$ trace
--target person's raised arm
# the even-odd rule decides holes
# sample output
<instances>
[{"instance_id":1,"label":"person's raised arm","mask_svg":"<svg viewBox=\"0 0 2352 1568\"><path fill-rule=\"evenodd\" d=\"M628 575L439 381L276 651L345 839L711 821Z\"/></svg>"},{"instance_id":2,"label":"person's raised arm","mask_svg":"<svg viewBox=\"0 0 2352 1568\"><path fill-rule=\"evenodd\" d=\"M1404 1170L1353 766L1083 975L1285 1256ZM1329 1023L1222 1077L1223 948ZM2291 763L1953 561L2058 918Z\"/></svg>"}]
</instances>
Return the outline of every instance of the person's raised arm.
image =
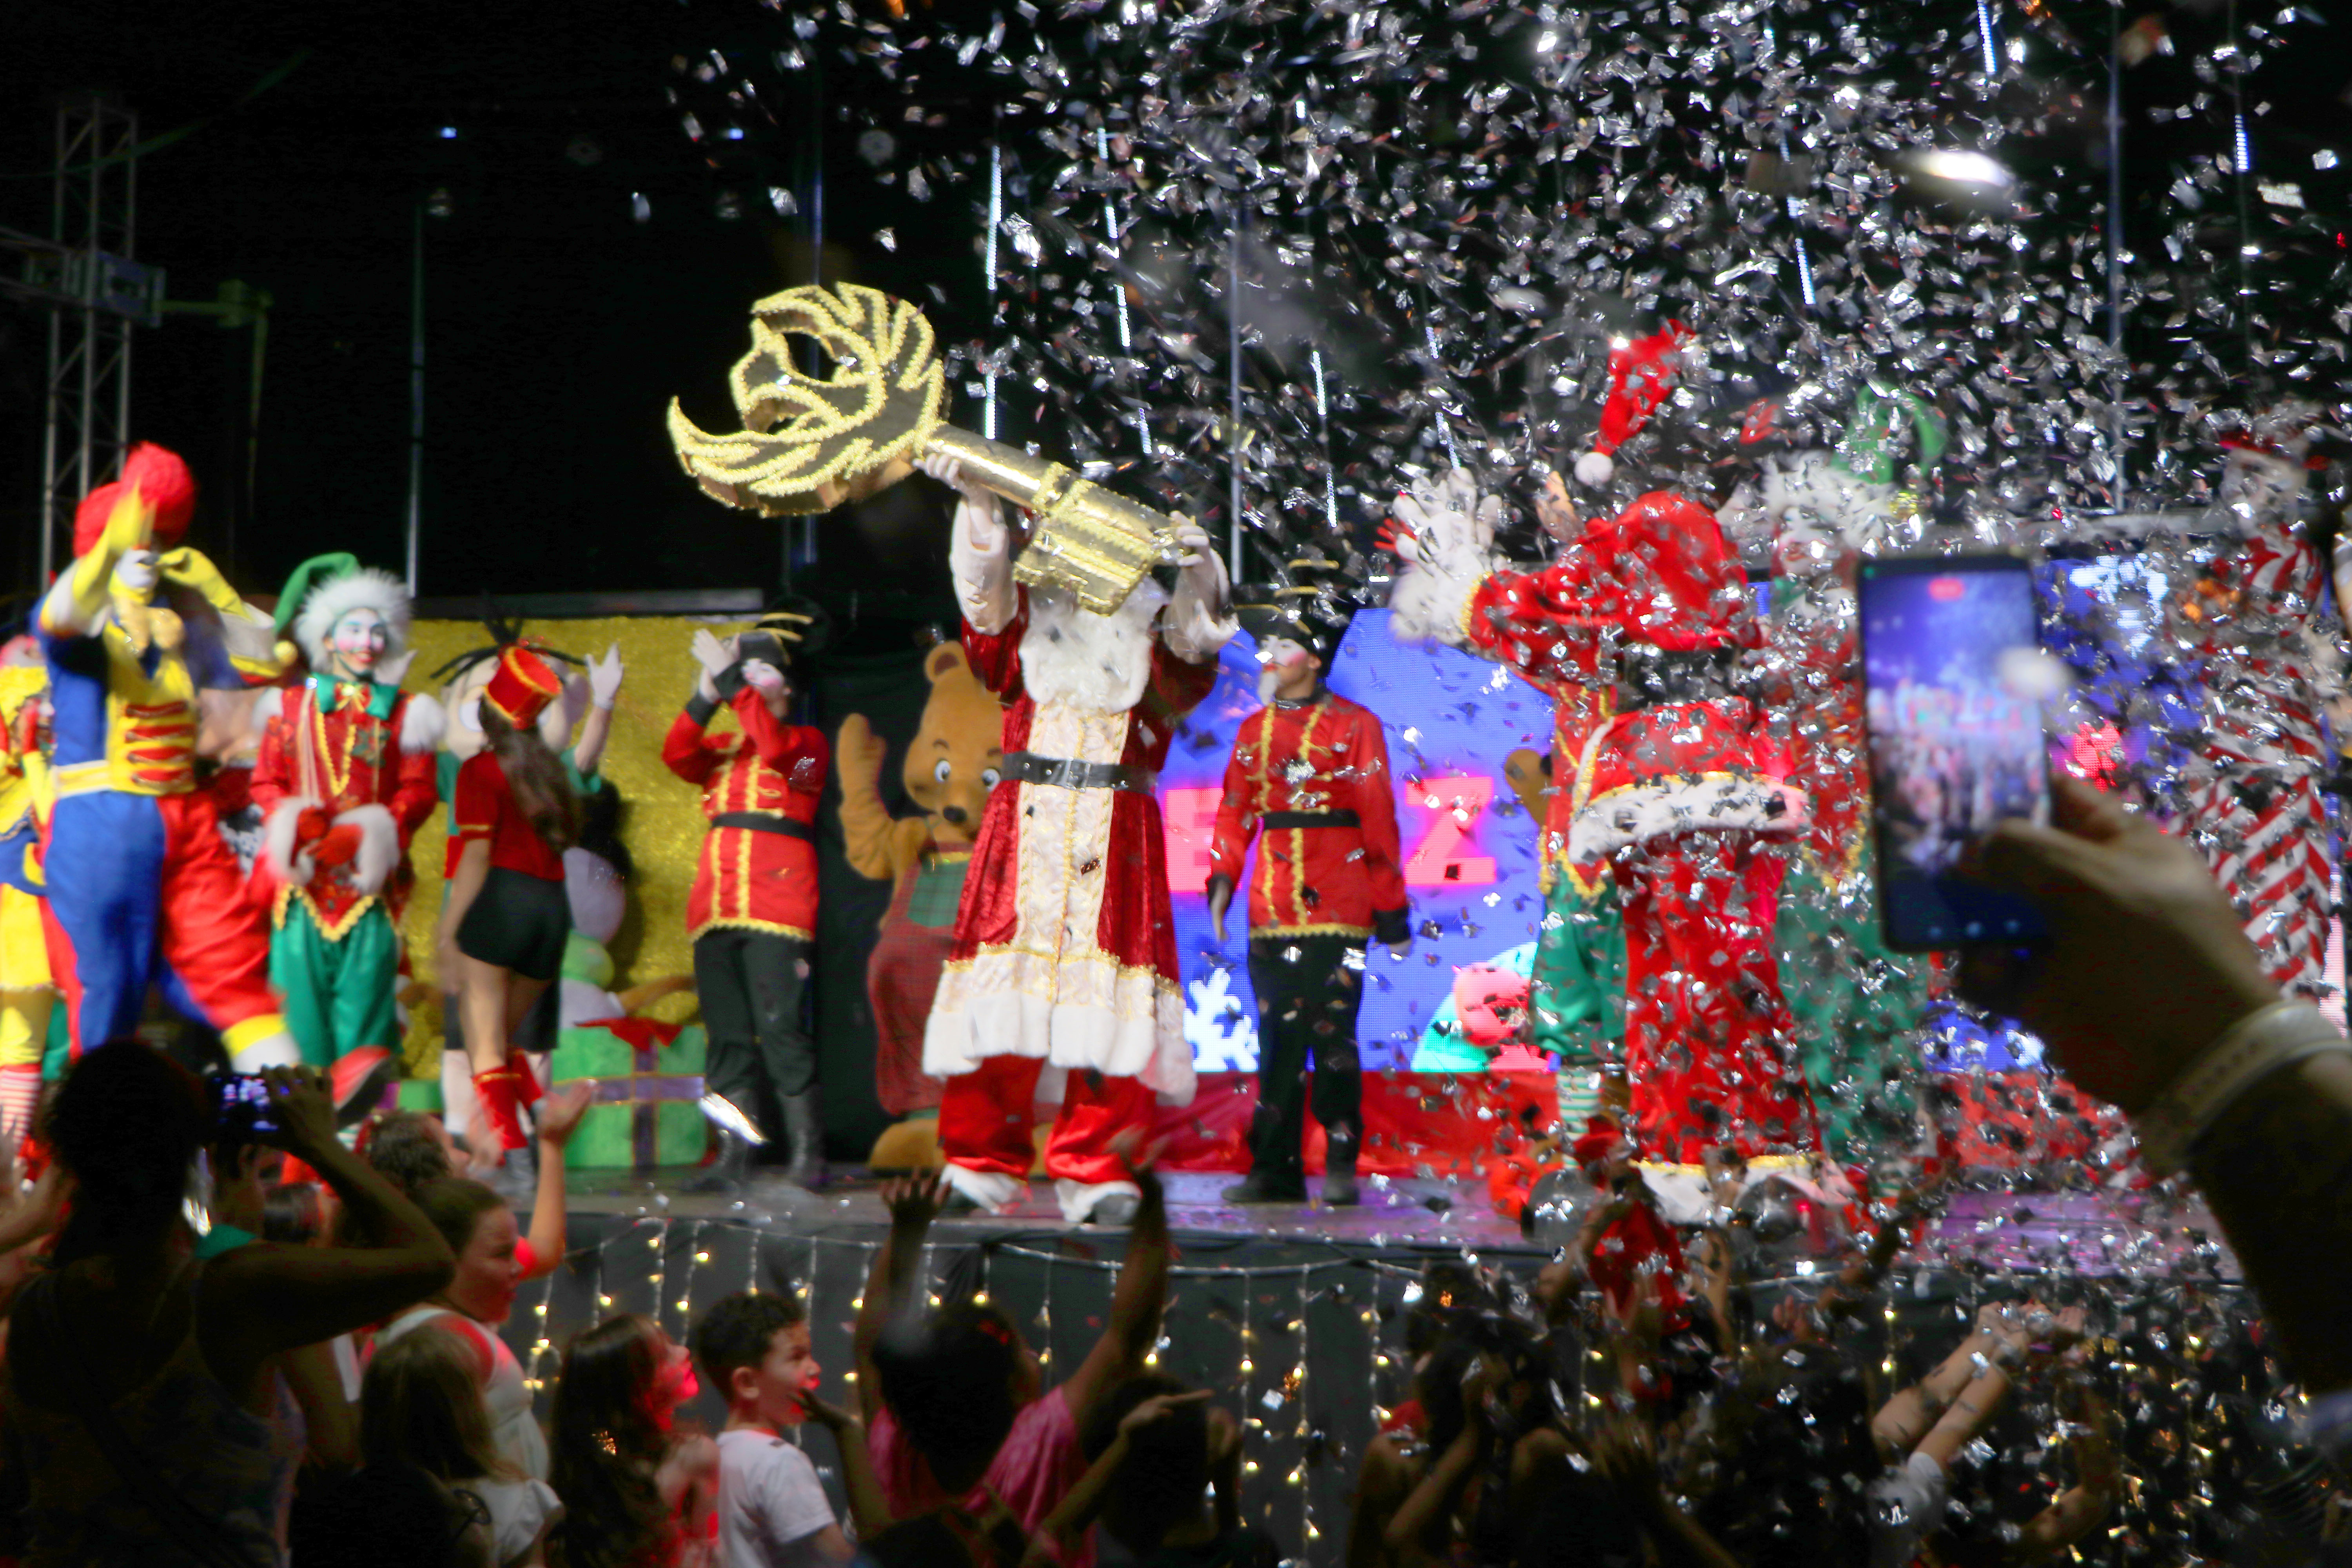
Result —
<instances>
[{"instance_id":1,"label":"person's raised arm","mask_svg":"<svg viewBox=\"0 0 2352 1568\"><path fill-rule=\"evenodd\" d=\"M613 716L624 673L616 643L610 646L602 662L592 657L585 665L591 697L591 709L583 722L580 733L572 747L572 764L582 775L595 776L610 736Z\"/></svg>"},{"instance_id":2,"label":"person's raised arm","mask_svg":"<svg viewBox=\"0 0 2352 1568\"><path fill-rule=\"evenodd\" d=\"M834 1437L840 1458L844 1488L858 1540L871 1541L893 1522L892 1513L873 1466L864 1425L856 1415L822 1399L814 1389L803 1389L798 1397L806 1418L826 1428ZM835 1529L833 1542L820 1542L821 1549L830 1551L835 1542L842 1548L834 1560L846 1563L853 1554Z\"/></svg>"},{"instance_id":3,"label":"person's raised arm","mask_svg":"<svg viewBox=\"0 0 2352 1568\"><path fill-rule=\"evenodd\" d=\"M1664 1568L1739 1568L1738 1563L1706 1529L1680 1508L1665 1491L1647 1433L1633 1423L1621 1418L1591 1441L1592 1458L1622 1500L1634 1515Z\"/></svg>"},{"instance_id":4,"label":"person's raised arm","mask_svg":"<svg viewBox=\"0 0 2352 1568\"><path fill-rule=\"evenodd\" d=\"M2042 1038L2071 1082L2147 1124L2192 1068L2228 1068L2207 1053L2280 1002L2231 907L2193 848L2082 784L2054 780L2055 827L2005 822L1982 845L1978 874L2032 900L2053 932L2045 947L2029 954L1985 948L1965 953L1960 979L1970 999L2022 1022ZM2332 1048L2254 1075L2187 1150L2186 1165L2215 1214L2305 1389L2317 1394L2352 1387L2352 1055ZM2308 1026L2283 1011L2270 1019Z\"/></svg>"},{"instance_id":5,"label":"person's raised arm","mask_svg":"<svg viewBox=\"0 0 2352 1568\"><path fill-rule=\"evenodd\" d=\"M1430 1542L1447 1539L1446 1522L1452 1518L1462 1491L1484 1458L1490 1441L1485 1424L1483 1393L1463 1429L1443 1455L1431 1464L1391 1516L1383 1533L1383 1543L1392 1561L1414 1568L1423 1563L1438 1564L1444 1561L1442 1548L1433 1552Z\"/></svg>"},{"instance_id":6,"label":"person's raised arm","mask_svg":"<svg viewBox=\"0 0 2352 1568\"><path fill-rule=\"evenodd\" d=\"M869 1427L882 1409L882 1394L873 1356L874 1346L908 1303L911 1287L921 1274L921 1245L948 1190L943 1171L893 1178L883 1184L879 1194L892 1219L888 1240L877 1248L859 1308L852 1342L862 1418Z\"/></svg>"},{"instance_id":7,"label":"person's raised arm","mask_svg":"<svg viewBox=\"0 0 2352 1568\"><path fill-rule=\"evenodd\" d=\"M1024 1564L1059 1563L1064 1549L1094 1524L1107 1504L1120 1470L1130 1457L1134 1435L1181 1405L1207 1401L1212 1391L1204 1389L1153 1396L1139 1403L1123 1417L1113 1440L1036 1529Z\"/></svg>"},{"instance_id":8,"label":"person's raised arm","mask_svg":"<svg viewBox=\"0 0 2352 1568\"><path fill-rule=\"evenodd\" d=\"M243 1247L206 1266L205 1352L226 1385L240 1390L264 1357L383 1321L447 1285L456 1264L449 1245L416 1206L336 1137L332 1100L316 1069L276 1068L264 1076L279 1130L264 1140L306 1162L333 1190L354 1221L354 1233L383 1238L374 1248Z\"/></svg>"},{"instance_id":9,"label":"person's raised arm","mask_svg":"<svg viewBox=\"0 0 2352 1568\"><path fill-rule=\"evenodd\" d=\"M97 544L74 559L50 590L39 612L39 629L55 636L91 637L100 630L108 613L119 564L123 567L124 586L139 592L152 591L159 580L151 543L154 509L132 486L114 504ZM141 552L126 566L123 558Z\"/></svg>"},{"instance_id":10,"label":"person's raised arm","mask_svg":"<svg viewBox=\"0 0 2352 1568\"><path fill-rule=\"evenodd\" d=\"M1132 1158L1133 1133L1126 1133L1113 1145L1141 1194L1114 1292L1109 1321L1092 1350L1062 1388L1076 1427L1084 1432L1095 1401L1143 1367L1145 1357L1157 1342L1171 1260L1163 1189L1153 1165L1157 1148L1146 1152L1139 1161Z\"/></svg>"},{"instance_id":11,"label":"person's raised arm","mask_svg":"<svg viewBox=\"0 0 2352 1568\"><path fill-rule=\"evenodd\" d=\"M594 1089L587 1083L569 1084L545 1096L537 1112L538 1169L533 1208L527 1237L533 1260L523 1279L538 1279L552 1273L562 1262L567 1247L565 1147L592 1103Z\"/></svg>"}]
</instances>

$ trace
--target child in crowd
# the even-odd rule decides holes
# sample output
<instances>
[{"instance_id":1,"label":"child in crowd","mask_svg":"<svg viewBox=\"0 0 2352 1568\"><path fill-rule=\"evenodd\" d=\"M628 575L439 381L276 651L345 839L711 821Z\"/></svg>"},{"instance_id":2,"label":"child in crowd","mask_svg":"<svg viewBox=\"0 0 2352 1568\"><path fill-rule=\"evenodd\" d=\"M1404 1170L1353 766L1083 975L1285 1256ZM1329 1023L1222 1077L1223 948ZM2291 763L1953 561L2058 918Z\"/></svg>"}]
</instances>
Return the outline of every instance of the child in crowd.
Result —
<instances>
[{"instance_id":1,"label":"child in crowd","mask_svg":"<svg viewBox=\"0 0 2352 1568\"><path fill-rule=\"evenodd\" d=\"M424 1302L383 1326L374 1339L378 1352L428 1323L439 1322L456 1331L475 1351L477 1376L498 1450L522 1477L543 1480L549 1477L548 1453L520 1364L498 1331L511 1313L518 1289L525 1278L551 1271L562 1259L561 1178L555 1189L555 1250L543 1254L526 1252L511 1211L499 1194L477 1181L453 1177L426 1182L413 1197L457 1258L449 1283ZM587 1106L585 1085L546 1100L540 1122L543 1170L562 1170L563 1148Z\"/></svg>"},{"instance_id":2,"label":"child in crowd","mask_svg":"<svg viewBox=\"0 0 2352 1568\"><path fill-rule=\"evenodd\" d=\"M478 1500L488 1512L498 1568L542 1568L547 1532L562 1511L556 1494L544 1481L523 1476L499 1453L494 1441L475 1373L476 1352L451 1330L432 1326L383 1347L367 1366L362 1403L361 1446L369 1465L408 1463L425 1470L461 1496Z\"/></svg>"},{"instance_id":3,"label":"child in crowd","mask_svg":"<svg viewBox=\"0 0 2352 1568\"><path fill-rule=\"evenodd\" d=\"M1087 1477L1041 1533L1057 1544L1089 1510L1097 1510L1104 1528L1144 1568L1276 1568L1284 1555L1272 1537L1239 1522L1240 1431L1230 1413L1207 1404L1208 1390L1188 1391L1175 1379L1153 1373L1120 1384L1096 1409L1085 1434L1085 1448L1092 1462Z\"/></svg>"},{"instance_id":4,"label":"child in crowd","mask_svg":"<svg viewBox=\"0 0 2352 1568\"><path fill-rule=\"evenodd\" d=\"M552 1481L566 1512L551 1541L557 1568L711 1568L716 1557L715 1503L719 1465L718 1447L706 1436L681 1436L674 1431L675 1410L699 1391L689 1355L651 1320L633 1314L610 1318L580 1334L566 1350L551 1411Z\"/></svg>"},{"instance_id":5,"label":"child in crowd","mask_svg":"<svg viewBox=\"0 0 2352 1568\"><path fill-rule=\"evenodd\" d=\"M1127 1167L1141 1195L1105 1331L1075 1373L1051 1391L1044 1389L1040 1363L1003 1309L978 1300L946 1304L924 1321L909 1317L909 1307L923 1299L920 1267L924 1237L940 1209L945 1184L938 1173L892 1180L882 1190L893 1226L866 1285L855 1337L860 1400L869 1426L874 1464L894 1518L951 1510L963 1520L983 1521L999 1504L1024 1533L1034 1531L1075 1488L1087 1466L1079 1437L1108 1392L1143 1370L1144 1357L1157 1341L1171 1260L1163 1193L1148 1154ZM1088 1568L1094 1559L1091 1541L1082 1534L1064 1553L1066 1568Z\"/></svg>"},{"instance_id":6,"label":"child in crowd","mask_svg":"<svg viewBox=\"0 0 2352 1568\"><path fill-rule=\"evenodd\" d=\"M820 1369L812 1354L806 1310L793 1296L745 1290L723 1299L708 1311L693 1335L694 1356L703 1376L729 1403L728 1423L719 1440L720 1468L719 1538L724 1568L812 1568L849 1563L853 1554L805 1453L782 1436L783 1428L812 1418L831 1431L839 1451L854 1522L861 1538L873 1539L890 1521L868 1457L865 1427L856 1418L816 1397Z\"/></svg>"}]
</instances>

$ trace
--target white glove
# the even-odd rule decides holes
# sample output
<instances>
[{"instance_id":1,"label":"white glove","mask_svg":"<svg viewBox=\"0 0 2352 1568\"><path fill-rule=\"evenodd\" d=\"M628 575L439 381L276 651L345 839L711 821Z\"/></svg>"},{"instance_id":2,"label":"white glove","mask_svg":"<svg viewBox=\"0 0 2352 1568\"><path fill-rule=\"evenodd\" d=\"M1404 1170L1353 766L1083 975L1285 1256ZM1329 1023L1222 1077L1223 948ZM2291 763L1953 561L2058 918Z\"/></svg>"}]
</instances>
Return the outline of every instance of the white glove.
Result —
<instances>
[{"instance_id":1,"label":"white glove","mask_svg":"<svg viewBox=\"0 0 2352 1568\"><path fill-rule=\"evenodd\" d=\"M915 464L922 472L956 490L961 498L956 521L958 528L970 528L972 544L982 551L993 551L1003 525L1001 500L995 493L975 483L965 475L960 460L951 454L928 453Z\"/></svg>"},{"instance_id":2,"label":"white glove","mask_svg":"<svg viewBox=\"0 0 2352 1568\"><path fill-rule=\"evenodd\" d=\"M717 679L735 662L735 645L733 639L721 640L707 628L698 628L690 641L690 653L700 668L697 684L699 692L706 700L717 701Z\"/></svg>"},{"instance_id":3,"label":"white glove","mask_svg":"<svg viewBox=\"0 0 2352 1568\"><path fill-rule=\"evenodd\" d=\"M608 646L608 649L602 662L592 657L588 661L586 668L592 700L596 709L610 711L614 707L623 680L624 671L616 643Z\"/></svg>"},{"instance_id":4,"label":"white glove","mask_svg":"<svg viewBox=\"0 0 2352 1568\"><path fill-rule=\"evenodd\" d=\"M1499 496L1481 496L1467 471L1451 468L1434 479L1416 481L1409 491L1398 497L1392 510L1398 521L1412 531L1409 543L1401 534L1394 547L1401 557L1422 566L1455 575L1484 575L1503 506Z\"/></svg>"},{"instance_id":5,"label":"white glove","mask_svg":"<svg viewBox=\"0 0 2352 1568\"><path fill-rule=\"evenodd\" d=\"M397 688L402 685L416 657L416 649L410 648L378 663L372 675L373 680L378 684Z\"/></svg>"}]
</instances>

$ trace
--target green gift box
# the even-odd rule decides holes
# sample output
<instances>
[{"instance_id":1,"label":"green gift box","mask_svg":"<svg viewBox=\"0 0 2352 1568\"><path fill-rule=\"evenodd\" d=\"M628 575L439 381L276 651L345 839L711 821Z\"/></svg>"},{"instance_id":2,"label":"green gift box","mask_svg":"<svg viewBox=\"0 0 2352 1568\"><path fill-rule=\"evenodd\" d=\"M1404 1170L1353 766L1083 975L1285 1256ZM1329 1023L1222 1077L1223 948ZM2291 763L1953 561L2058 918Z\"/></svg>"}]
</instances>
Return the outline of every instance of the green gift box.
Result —
<instances>
[{"instance_id":1,"label":"green gift box","mask_svg":"<svg viewBox=\"0 0 2352 1568\"><path fill-rule=\"evenodd\" d=\"M677 1026L643 1018L617 1018L562 1029L549 1066L555 1084L591 1079L596 1085L595 1099L566 1147L566 1167L571 1170L649 1169L700 1164L707 1150L708 1123L698 1103L703 1094L708 1037L701 1025Z\"/></svg>"}]
</instances>

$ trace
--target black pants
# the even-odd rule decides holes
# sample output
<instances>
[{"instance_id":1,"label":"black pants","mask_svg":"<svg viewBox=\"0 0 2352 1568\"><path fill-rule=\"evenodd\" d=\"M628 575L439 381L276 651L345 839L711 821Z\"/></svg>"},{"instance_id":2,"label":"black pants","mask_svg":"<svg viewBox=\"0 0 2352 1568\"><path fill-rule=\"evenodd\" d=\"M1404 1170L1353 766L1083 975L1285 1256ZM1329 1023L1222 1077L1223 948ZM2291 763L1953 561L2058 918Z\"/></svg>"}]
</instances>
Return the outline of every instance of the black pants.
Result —
<instances>
[{"instance_id":1,"label":"black pants","mask_svg":"<svg viewBox=\"0 0 2352 1568\"><path fill-rule=\"evenodd\" d=\"M1339 934L1251 939L1247 964L1257 1005L1260 1091L1250 1135L1254 1172L1271 1184L1303 1186L1302 1137L1311 1061L1313 1110L1337 1155L1352 1155L1360 1145L1361 1117L1360 1065L1355 1030L1361 994L1363 939Z\"/></svg>"},{"instance_id":2,"label":"black pants","mask_svg":"<svg viewBox=\"0 0 2352 1568\"><path fill-rule=\"evenodd\" d=\"M799 939L760 931L721 928L707 931L694 942L694 965L702 1016L709 1037L706 1079L709 1089L727 1099L773 1139L783 1130L770 1102L805 1093L814 1086L818 1066L814 1042L803 1025L803 1005L812 945Z\"/></svg>"}]
</instances>

